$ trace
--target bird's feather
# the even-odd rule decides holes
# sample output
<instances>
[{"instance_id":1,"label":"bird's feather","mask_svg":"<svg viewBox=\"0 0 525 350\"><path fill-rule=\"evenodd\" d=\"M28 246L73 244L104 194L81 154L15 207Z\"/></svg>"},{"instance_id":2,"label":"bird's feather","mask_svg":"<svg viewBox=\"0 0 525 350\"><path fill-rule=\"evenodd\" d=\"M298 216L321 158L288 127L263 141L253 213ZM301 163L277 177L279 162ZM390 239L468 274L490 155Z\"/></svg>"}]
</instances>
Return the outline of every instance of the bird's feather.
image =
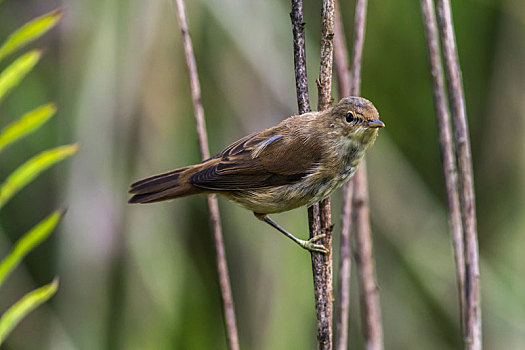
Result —
<instances>
[{"instance_id":1,"label":"bird's feather","mask_svg":"<svg viewBox=\"0 0 525 350\"><path fill-rule=\"evenodd\" d=\"M307 138L306 139L292 135L286 130L273 128L263 133L250 135L234 143L209 161L209 166L192 175L189 182L199 188L218 191L229 190L247 190L296 183L309 174L315 169L321 158L321 154Z\"/></svg>"}]
</instances>

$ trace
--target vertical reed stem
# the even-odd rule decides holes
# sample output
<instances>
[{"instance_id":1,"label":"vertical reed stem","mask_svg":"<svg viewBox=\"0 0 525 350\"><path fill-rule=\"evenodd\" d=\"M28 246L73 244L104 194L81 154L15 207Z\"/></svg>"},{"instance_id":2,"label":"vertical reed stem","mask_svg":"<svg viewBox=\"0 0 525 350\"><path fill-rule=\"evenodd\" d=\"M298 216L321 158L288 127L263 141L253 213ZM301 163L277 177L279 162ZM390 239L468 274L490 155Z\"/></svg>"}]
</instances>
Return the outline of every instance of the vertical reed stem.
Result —
<instances>
[{"instance_id":1,"label":"vertical reed stem","mask_svg":"<svg viewBox=\"0 0 525 350\"><path fill-rule=\"evenodd\" d=\"M340 261L338 277L338 290L336 302L336 335L335 348L339 350L346 350L348 345L350 296L351 252L350 244L351 234L351 209L352 187L350 181L343 186L343 198L341 218ZM351 87L349 67L349 60L345 40L344 30L338 1L336 1L335 13L334 57L335 70L338 84L338 91L339 99L351 95Z\"/></svg>"},{"instance_id":2,"label":"vertical reed stem","mask_svg":"<svg viewBox=\"0 0 525 350\"><path fill-rule=\"evenodd\" d=\"M309 228L311 237L324 233L326 237L319 242L329 249L329 254L312 253L312 264L314 284L314 291L317 315L318 333L318 349L332 349L332 304L333 300L332 263L331 209L329 197L319 204L315 204L308 208ZM322 22L320 75L318 81L318 92L319 96L318 109L323 110L329 108L331 104L331 88L333 53L334 0L324 0L322 8ZM301 0L291 0L292 9L291 14L294 48L294 63L299 113L310 112L308 93L305 54L304 24Z\"/></svg>"},{"instance_id":3,"label":"vertical reed stem","mask_svg":"<svg viewBox=\"0 0 525 350\"><path fill-rule=\"evenodd\" d=\"M329 196L319 203L320 225L320 231L316 232L310 230L310 237L323 233L327 236L319 241L330 251L326 254L312 252L312 266L314 274L314 290L316 302L318 329L318 349L332 349L333 293L333 267L332 244L331 202ZM330 108L332 102L331 91L333 60L334 17L335 7L334 0L323 0L322 6L321 43L320 72L317 82L318 90L318 110L321 111Z\"/></svg>"},{"instance_id":4,"label":"vertical reed stem","mask_svg":"<svg viewBox=\"0 0 525 350\"><path fill-rule=\"evenodd\" d=\"M375 273L375 265L373 257L369 212L369 203L366 173L366 162L363 160L351 183L347 184L344 194L351 197L351 209L349 197L344 199L343 208L343 220L348 221L351 214L355 228L355 258L359 284L361 311L362 327L367 349L379 350L383 348L383 334L379 296ZM348 59L338 56L346 52L344 34L341 23L341 38L335 42L343 46L336 49L336 61L341 67L340 72L341 89L348 85L348 91L340 91L345 96L351 95L359 96L360 92L362 57L365 33L367 0L357 0L355 13L354 24L353 54L349 78L343 77L344 71L348 64ZM343 333L338 343L338 349L346 349L346 337ZM348 332L346 328L343 332ZM344 83L348 79L348 83Z\"/></svg>"},{"instance_id":5,"label":"vertical reed stem","mask_svg":"<svg viewBox=\"0 0 525 350\"><path fill-rule=\"evenodd\" d=\"M232 294L227 266L226 255L224 247L218 203L215 195L208 195L208 205L211 225L215 244L218 275L221 292L223 308L228 344L230 350L239 350L239 342ZM178 18L179 24L183 39L186 60L189 74L193 106L195 115L196 125L202 159L209 159L209 153L207 137L204 114L201 98L201 94L195 58L191 39L189 33L184 2L183 0L174 0L177 8Z\"/></svg>"},{"instance_id":6,"label":"vertical reed stem","mask_svg":"<svg viewBox=\"0 0 525 350\"><path fill-rule=\"evenodd\" d=\"M438 25L441 43L443 50L444 64L454 135L454 142L459 173L459 196L464 236L465 276L465 302L466 306L465 313L465 330L464 335L466 347L473 350L480 350L482 346L481 303L480 284L479 258L473 178L472 161L463 87L450 6L449 0L437 0Z\"/></svg>"},{"instance_id":7,"label":"vertical reed stem","mask_svg":"<svg viewBox=\"0 0 525 350\"><path fill-rule=\"evenodd\" d=\"M443 72L439 44L438 31L437 27L433 1L431 0L421 0L421 4L425 29L430 66L433 80L433 92L434 104L439 133L439 141L445 181L449 214L449 224L454 252L456 267L456 273L458 289L462 330L466 330L465 323L466 319L465 308L465 264L463 234L457 179L457 171L452 140L450 121L450 116L447 103L443 76Z\"/></svg>"}]
</instances>

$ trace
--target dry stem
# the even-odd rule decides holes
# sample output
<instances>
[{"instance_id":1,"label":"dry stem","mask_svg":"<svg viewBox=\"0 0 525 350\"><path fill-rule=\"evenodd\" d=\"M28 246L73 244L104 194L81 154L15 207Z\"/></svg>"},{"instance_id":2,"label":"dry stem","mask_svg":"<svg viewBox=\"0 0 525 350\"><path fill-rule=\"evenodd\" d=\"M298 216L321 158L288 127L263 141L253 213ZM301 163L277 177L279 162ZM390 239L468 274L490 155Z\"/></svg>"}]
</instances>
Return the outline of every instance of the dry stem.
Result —
<instances>
[{"instance_id":1,"label":"dry stem","mask_svg":"<svg viewBox=\"0 0 525 350\"><path fill-rule=\"evenodd\" d=\"M370 226L368 197L366 173L366 164L364 159L351 184L345 185L349 188L344 190L344 194L352 197L352 209L349 208L349 201L346 197L343 204L343 220L349 221L348 216L352 215L356 230L355 249L356 265L358 274L363 332L368 349L383 349L383 333L378 289L375 274L375 267L372 250L372 240ZM341 56L346 53L344 34L341 23L340 30L341 38L336 41L336 45L341 45L341 48L336 48L336 61L340 67L341 94L345 96L350 95L359 96L360 92L362 57L365 29L367 0L358 0L356 4L354 27L353 54L349 81L343 75L347 70L348 59ZM338 349L346 349L348 325L341 324ZM346 229L343 224L343 234ZM346 85L348 90L344 91Z\"/></svg>"},{"instance_id":2,"label":"dry stem","mask_svg":"<svg viewBox=\"0 0 525 350\"><path fill-rule=\"evenodd\" d=\"M312 264L314 284L314 292L316 305L318 328L318 349L331 349L332 343L332 284L332 255L331 214L330 199L328 198L308 208L309 228L311 237L323 233L327 236L320 242L329 249L329 253L325 255L317 253L312 253ZM333 51L333 45L334 5L333 0L324 0L322 10L322 31L320 75L318 81L319 101L318 105L320 111L331 106L331 86ZM294 44L294 63L299 113L304 113L310 111L308 93L305 54L304 25L301 0L292 0L292 10L291 15Z\"/></svg>"},{"instance_id":3,"label":"dry stem","mask_svg":"<svg viewBox=\"0 0 525 350\"><path fill-rule=\"evenodd\" d=\"M342 223L340 245L340 261L338 279L338 292L336 302L336 338L335 345L336 349L341 350L347 349L348 342L349 320L350 293L351 254L350 245L351 223L351 209L352 187L350 183L346 183L343 188L343 198L341 218ZM338 86L338 92L339 98L351 95L351 91L348 53L346 47L344 31L338 2L336 0L335 15L335 22L334 27L335 31L334 42L334 60Z\"/></svg>"},{"instance_id":4,"label":"dry stem","mask_svg":"<svg viewBox=\"0 0 525 350\"><path fill-rule=\"evenodd\" d=\"M457 183L457 172L450 128L450 117L447 104L443 76L443 72L438 39L438 33L435 16L433 0L421 0L421 4L424 22L430 64L433 81L433 93L435 110L439 132L439 141L444 172L449 214L449 226L451 234L455 258L458 290L461 314L461 323L463 331L466 331L465 323L466 319L465 308L465 271L464 267L465 261L464 254L463 233Z\"/></svg>"},{"instance_id":5,"label":"dry stem","mask_svg":"<svg viewBox=\"0 0 525 350\"><path fill-rule=\"evenodd\" d=\"M366 21L367 0L357 0L356 5L354 24L354 36L353 53L351 69L350 88L351 86L350 94L356 96L360 95L361 74L362 58Z\"/></svg>"},{"instance_id":6,"label":"dry stem","mask_svg":"<svg viewBox=\"0 0 525 350\"><path fill-rule=\"evenodd\" d=\"M330 196L319 203L320 220L320 232L310 232L311 236L321 233L323 233L327 236L320 241L330 251L326 254L312 252L312 266L314 274L314 290L316 301L318 328L318 349L332 349L333 293L333 274L331 206ZM320 71L317 83L318 87L318 110L321 111L330 108L332 102L331 91L333 59L334 15L334 0L323 0L321 16L322 16L321 43Z\"/></svg>"},{"instance_id":7,"label":"dry stem","mask_svg":"<svg viewBox=\"0 0 525 350\"><path fill-rule=\"evenodd\" d=\"M333 48L334 26L334 0L323 0L321 16L322 14L321 45L320 70L318 82L317 83L318 87L318 110L321 111L330 108L332 101L331 90L333 59Z\"/></svg>"},{"instance_id":8,"label":"dry stem","mask_svg":"<svg viewBox=\"0 0 525 350\"><path fill-rule=\"evenodd\" d=\"M372 248L372 239L369 212L370 212L366 170L366 162L364 159L358 170L354 176L353 183L352 213L356 231L355 250L356 265L359 285L362 324L367 350L383 350L383 331L378 287L376 282L375 265ZM367 0L358 0L356 4L354 39L354 53L352 58L351 79L352 95L360 95L362 50L364 42Z\"/></svg>"},{"instance_id":9,"label":"dry stem","mask_svg":"<svg viewBox=\"0 0 525 350\"><path fill-rule=\"evenodd\" d=\"M478 350L482 348L481 309L481 302L479 273L479 258L474 195L472 161L462 81L451 14L450 4L448 0L437 0L438 24L445 65L445 69L454 133L454 138L459 174L460 204L464 236L465 266L466 329L464 333L466 348Z\"/></svg>"},{"instance_id":10,"label":"dry stem","mask_svg":"<svg viewBox=\"0 0 525 350\"><path fill-rule=\"evenodd\" d=\"M381 313L378 288L375 275L375 264L373 259L371 234L369 216L369 208L366 171L366 162L362 161L359 169L354 176L353 181L352 213L356 231L355 238L355 259L358 276L361 311L362 326L367 350L379 350L383 349L383 334L381 318Z\"/></svg>"},{"instance_id":11,"label":"dry stem","mask_svg":"<svg viewBox=\"0 0 525 350\"><path fill-rule=\"evenodd\" d=\"M305 40L304 30L305 24L303 18L303 5L302 0L292 0L292 9L290 15L292 23L294 54L294 66L299 114L303 114L311 111L309 101L306 61Z\"/></svg>"},{"instance_id":12,"label":"dry stem","mask_svg":"<svg viewBox=\"0 0 525 350\"><path fill-rule=\"evenodd\" d=\"M225 322L229 347L232 350L239 350L239 345L238 334L236 324L233 300L230 283L223 240L218 203L215 195L208 195L208 205L211 225L213 230L216 252L217 266L222 299ZM198 76L195 58L193 51L192 43L189 33L184 2L183 0L175 0L177 10L180 29L182 34L187 65L189 73L193 106L195 114L196 125L202 159L209 159L209 152L203 107L202 107L200 86Z\"/></svg>"}]
</instances>

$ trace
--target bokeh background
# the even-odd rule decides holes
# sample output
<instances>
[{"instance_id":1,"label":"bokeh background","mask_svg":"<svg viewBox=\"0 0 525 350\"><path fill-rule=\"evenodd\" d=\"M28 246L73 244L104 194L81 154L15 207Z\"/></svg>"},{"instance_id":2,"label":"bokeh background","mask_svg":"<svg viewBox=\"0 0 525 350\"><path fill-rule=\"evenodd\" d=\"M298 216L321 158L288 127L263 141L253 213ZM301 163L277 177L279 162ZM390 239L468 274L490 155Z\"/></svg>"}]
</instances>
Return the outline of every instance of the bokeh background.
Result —
<instances>
[{"instance_id":1,"label":"bokeh background","mask_svg":"<svg viewBox=\"0 0 525 350\"><path fill-rule=\"evenodd\" d=\"M61 6L67 11L60 25L32 46L45 48L45 56L35 70L0 106L0 128L24 112L50 100L59 103L59 114L35 135L18 143L0 156L0 179L4 179L18 164L41 150L68 142L80 142L80 153L50 170L19 194L0 213L0 253L4 255L10 245L24 232L58 206L69 208L63 223L47 242L29 255L0 292L0 306L3 310L26 292L59 276L62 285L53 300L31 314L10 336L5 349L226 349L212 243L204 197L197 197L144 206L128 206L127 185L135 179L200 161L184 57L174 7L169 0L72 0L66 1L6 0L0 3L0 40L32 18ZM414 0L369 1L361 92L376 104L386 125L368 158L373 236L387 349L461 349L453 257L448 233L446 206L430 80L419 2ZM524 349L525 345L525 2L518 0L459 0L452 3L472 140L481 260L484 339L485 349ZM268 127L297 111L294 83L289 0L187 0L190 31L194 42L212 153L248 133ZM310 349L315 347L315 323L310 256L242 208L220 199L226 248L242 349ZM315 80L318 75L320 1L305 1L308 72L312 105L316 106ZM300 236L308 235L305 208L274 216L277 221ZM353 277L350 340L352 348L362 348L356 282ZM354 1L341 1L347 37L351 39ZM340 192L334 196L335 248L340 230Z\"/></svg>"}]
</instances>

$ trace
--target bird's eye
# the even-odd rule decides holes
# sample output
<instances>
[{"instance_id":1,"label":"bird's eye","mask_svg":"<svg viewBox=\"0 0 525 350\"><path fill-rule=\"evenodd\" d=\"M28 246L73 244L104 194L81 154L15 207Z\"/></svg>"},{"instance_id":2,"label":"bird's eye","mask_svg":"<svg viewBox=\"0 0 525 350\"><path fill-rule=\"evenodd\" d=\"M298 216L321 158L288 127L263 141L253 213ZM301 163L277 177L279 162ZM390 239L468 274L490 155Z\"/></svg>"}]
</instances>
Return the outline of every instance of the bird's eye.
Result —
<instances>
[{"instance_id":1,"label":"bird's eye","mask_svg":"<svg viewBox=\"0 0 525 350\"><path fill-rule=\"evenodd\" d=\"M346 122L350 123L354 121L355 119L355 117L353 113L352 112L348 112L345 116Z\"/></svg>"}]
</instances>

